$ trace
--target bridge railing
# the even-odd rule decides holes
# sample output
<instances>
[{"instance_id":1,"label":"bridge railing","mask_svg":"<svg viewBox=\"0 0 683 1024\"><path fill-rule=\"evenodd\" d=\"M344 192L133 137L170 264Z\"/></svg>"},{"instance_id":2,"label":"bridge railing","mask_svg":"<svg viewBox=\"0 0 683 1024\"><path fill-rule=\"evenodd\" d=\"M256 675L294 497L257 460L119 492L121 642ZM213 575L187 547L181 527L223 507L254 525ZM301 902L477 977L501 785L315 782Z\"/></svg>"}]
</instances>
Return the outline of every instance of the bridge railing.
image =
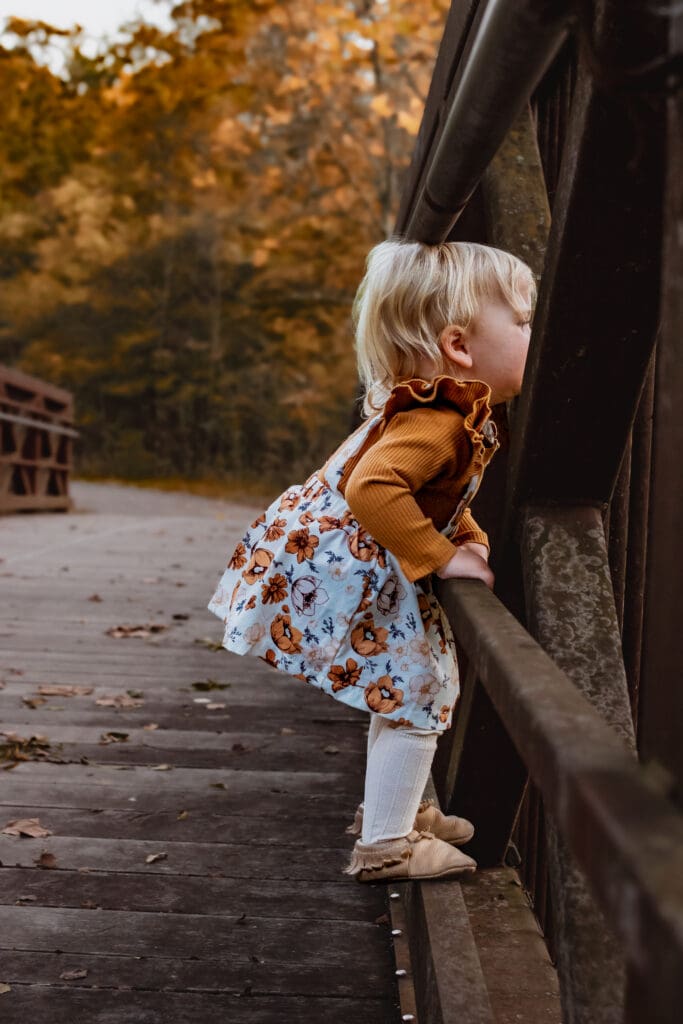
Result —
<instances>
[{"instance_id":1,"label":"bridge railing","mask_svg":"<svg viewBox=\"0 0 683 1024\"><path fill-rule=\"evenodd\" d=\"M439 590L463 654L463 696L455 729L439 743L433 778L443 807L477 821L474 853L482 866L521 856L520 870L558 966L565 1020L574 1024L678 1020L683 959L683 687L678 683L683 644L676 610L682 606L683 419L675 413L683 385L683 273L681 223L683 10L680 5L612 0L455 0L451 7L396 227L398 234L428 242L464 238L508 248L530 263L540 282L523 395L507 413L510 443L488 471L475 514L492 535L497 598L478 584L450 582Z\"/></svg>"},{"instance_id":2,"label":"bridge railing","mask_svg":"<svg viewBox=\"0 0 683 1024\"><path fill-rule=\"evenodd\" d=\"M68 486L73 463L73 441L79 434L74 428L74 412L73 397L69 392L10 368L0 365L0 513L36 510L67 510L70 506Z\"/></svg>"}]
</instances>

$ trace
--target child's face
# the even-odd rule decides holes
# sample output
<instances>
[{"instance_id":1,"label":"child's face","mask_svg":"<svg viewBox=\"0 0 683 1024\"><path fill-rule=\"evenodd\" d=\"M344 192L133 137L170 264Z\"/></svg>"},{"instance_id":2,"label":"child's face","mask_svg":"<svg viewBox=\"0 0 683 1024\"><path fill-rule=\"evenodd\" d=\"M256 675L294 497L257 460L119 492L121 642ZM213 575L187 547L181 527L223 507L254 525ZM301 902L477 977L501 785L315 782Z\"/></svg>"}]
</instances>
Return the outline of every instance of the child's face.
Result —
<instances>
[{"instance_id":1,"label":"child's face","mask_svg":"<svg viewBox=\"0 0 683 1024\"><path fill-rule=\"evenodd\" d=\"M492 389L491 404L497 404L511 399L520 393L529 344L531 308L529 288L523 292L526 306L525 315L520 317L504 300L488 300L464 333L462 340L471 360L471 370L465 376L485 382Z\"/></svg>"}]
</instances>

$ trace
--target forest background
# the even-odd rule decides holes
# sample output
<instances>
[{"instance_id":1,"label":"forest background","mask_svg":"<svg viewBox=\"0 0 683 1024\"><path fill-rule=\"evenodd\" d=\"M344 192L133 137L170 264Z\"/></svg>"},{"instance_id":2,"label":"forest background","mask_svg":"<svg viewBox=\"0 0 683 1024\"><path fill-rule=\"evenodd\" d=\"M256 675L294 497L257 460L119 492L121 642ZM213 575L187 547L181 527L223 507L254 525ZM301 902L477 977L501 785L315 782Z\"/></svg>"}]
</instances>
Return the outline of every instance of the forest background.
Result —
<instances>
[{"instance_id":1,"label":"forest background","mask_svg":"<svg viewBox=\"0 0 683 1024\"><path fill-rule=\"evenodd\" d=\"M445 0L349 0L340 4L315 0L194 0L172 6L171 31L139 23L95 57L84 55L77 35L42 23L10 19L0 57L0 82L4 99L0 125L0 361L75 391L80 438L76 464L81 475L222 481L233 489L266 489L305 478L348 430L357 388L350 309L368 249L391 232L449 3ZM47 56L57 42L66 56L64 73L49 71Z\"/></svg>"}]
</instances>

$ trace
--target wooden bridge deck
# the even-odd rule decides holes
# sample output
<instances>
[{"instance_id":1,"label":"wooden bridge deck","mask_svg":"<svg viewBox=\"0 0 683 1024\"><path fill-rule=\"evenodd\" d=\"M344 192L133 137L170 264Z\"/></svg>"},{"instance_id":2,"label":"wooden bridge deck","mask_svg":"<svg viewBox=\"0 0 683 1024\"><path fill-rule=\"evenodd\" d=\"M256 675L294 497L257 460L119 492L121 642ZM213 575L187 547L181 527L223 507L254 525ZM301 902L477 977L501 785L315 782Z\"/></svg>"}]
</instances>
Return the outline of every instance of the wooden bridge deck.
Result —
<instances>
[{"instance_id":1,"label":"wooden bridge deck","mask_svg":"<svg viewBox=\"0 0 683 1024\"><path fill-rule=\"evenodd\" d=\"M72 1020L165 1024L216 1021L390 1023L400 1019L385 886L361 886L340 874L353 839L344 833L362 791L366 720L303 684L207 645L205 637L217 640L221 626L204 608L226 553L253 510L195 498L83 484L74 487L78 507L72 516L18 516L0 521L2 615L0 621L0 718L3 730L26 740L43 735L48 746L26 745L0 736L6 769L0 775L0 833L10 821L35 818L53 834L40 839L0 834L0 1015L3 1023L71 1024ZM112 627L163 625L143 637L108 635ZM40 693L53 686L87 688L83 693Z\"/></svg>"}]
</instances>

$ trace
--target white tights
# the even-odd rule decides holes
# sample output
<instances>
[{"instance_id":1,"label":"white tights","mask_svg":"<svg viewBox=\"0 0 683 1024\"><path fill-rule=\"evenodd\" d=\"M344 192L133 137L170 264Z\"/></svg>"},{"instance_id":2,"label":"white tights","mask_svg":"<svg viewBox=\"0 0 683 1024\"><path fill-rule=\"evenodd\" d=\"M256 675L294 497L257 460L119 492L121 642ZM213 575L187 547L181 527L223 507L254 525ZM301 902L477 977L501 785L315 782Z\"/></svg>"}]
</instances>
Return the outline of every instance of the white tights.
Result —
<instances>
[{"instance_id":1,"label":"white tights","mask_svg":"<svg viewBox=\"0 0 683 1024\"><path fill-rule=\"evenodd\" d=\"M363 810L362 843L370 843L405 836L412 830L415 818L430 771L437 740L437 733L433 731L391 727L387 719L372 712L368 737L367 756Z\"/></svg>"}]
</instances>

